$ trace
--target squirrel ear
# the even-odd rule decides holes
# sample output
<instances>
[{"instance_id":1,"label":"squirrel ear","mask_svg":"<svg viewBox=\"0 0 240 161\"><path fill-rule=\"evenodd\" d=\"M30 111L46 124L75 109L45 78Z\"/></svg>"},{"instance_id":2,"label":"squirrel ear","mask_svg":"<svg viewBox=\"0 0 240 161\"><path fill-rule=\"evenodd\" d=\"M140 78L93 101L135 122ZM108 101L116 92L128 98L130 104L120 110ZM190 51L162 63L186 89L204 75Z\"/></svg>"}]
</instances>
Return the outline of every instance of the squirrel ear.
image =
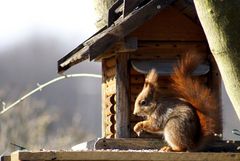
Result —
<instances>
[{"instance_id":1,"label":"squirrel ear","mask_svg":"<svg viewBox=\"0 0 240 161\"><path fill-rule=\"evenodd\" d=\"M156 87L158 86L158 75L156 70L155 69L151 69L147 75L145 81L145 86L148 85L150 85Z\"/></svg>"}]
</instances>

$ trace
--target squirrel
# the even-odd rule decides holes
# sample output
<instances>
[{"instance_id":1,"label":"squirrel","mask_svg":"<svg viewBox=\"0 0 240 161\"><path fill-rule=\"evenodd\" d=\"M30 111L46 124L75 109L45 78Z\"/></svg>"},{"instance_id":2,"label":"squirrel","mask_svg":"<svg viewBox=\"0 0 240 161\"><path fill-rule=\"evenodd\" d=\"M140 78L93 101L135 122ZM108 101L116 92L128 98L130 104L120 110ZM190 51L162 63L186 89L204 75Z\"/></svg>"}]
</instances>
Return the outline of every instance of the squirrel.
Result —
<instances>
[{"instance_id":1,"label":"squirrel","mask_svg":"<svg viewBox=\"0 0 240 161\"><path fill-rule=\"evenodd\" d=\"M137 134L139 136L142 131L145 131L151 133L163 134L164 138L168 145L160 149L160 151L172 151L176 152L189 151L202 151L206 145L215 140L216 136L221 130L221 110L217 99L210 89L203 84L198 80L192 78L192 73L198 65L204 62L204 60L201 55L195 50L188 52L179 60L177 65L173 68L173 72L170 76L171 81L170 86L175 96L171 98L164 98L159 96L158 81L158 75L155 69L152 69L146 76L143 89L137 97L134 106L134 115L142 116L146 118L146 120L137 123L133 129Z\"/></svg>"}]
</instances>

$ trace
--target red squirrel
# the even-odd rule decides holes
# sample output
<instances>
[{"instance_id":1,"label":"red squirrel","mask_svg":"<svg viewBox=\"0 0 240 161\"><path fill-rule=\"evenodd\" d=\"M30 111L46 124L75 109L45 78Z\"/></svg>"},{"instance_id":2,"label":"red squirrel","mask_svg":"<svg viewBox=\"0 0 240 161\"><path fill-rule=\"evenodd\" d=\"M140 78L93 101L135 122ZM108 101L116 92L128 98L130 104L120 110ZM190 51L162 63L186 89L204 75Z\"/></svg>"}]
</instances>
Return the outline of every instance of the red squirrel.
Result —
<instances>
[{"instance_id":1,"label":"red squirrel","mask_svg":"<svg viewBox=\"0 0 240 161\"><path fill-rule=\"evenodd\" d=\"M158 73L153 69L147 74L144 85L142 90L136 99L133 115L144 116L146 120L139 122L134 126L134 130L138 135L143 131L154 133L159 133L163 134L164 138L168 145L160 149L160 151L173 151L177 152L184 151L199 151L203 149L206 144L214 140L214 136L221 131L221 110L218 102L216 98L209 88L208 88L198 80L192 78L192 73L196 68L200 64L204 61L201 55L196 50L186 53L174 68L172 73L170 86L176 95L172 98L164 98L159 95L158 82Z\"/></svg>"}]
</instances>

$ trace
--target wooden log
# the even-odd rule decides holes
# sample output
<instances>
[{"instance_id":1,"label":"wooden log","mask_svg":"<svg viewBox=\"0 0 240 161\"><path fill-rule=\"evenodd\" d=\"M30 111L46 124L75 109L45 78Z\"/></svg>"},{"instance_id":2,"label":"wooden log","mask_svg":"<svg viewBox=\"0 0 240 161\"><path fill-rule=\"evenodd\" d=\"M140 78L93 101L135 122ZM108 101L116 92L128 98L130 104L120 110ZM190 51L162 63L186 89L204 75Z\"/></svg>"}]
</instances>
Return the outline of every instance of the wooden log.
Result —
<instances>
[{"instance_id":1,"label":"wooden log","mask_svg":"<svg viewBox=\"0 0 240 161\"><path fill-rule=\"evenodd\" d=\"M172 58L171 53L161 53L161 55L158 51L146 52L142 51L138 51L131 54L131 59L136 59L134 60L141 59L141 60L144 59L167 59L165 58L169 59L174 59L175 61L175 59L180 57L179 54L174 54L177 55L173 58Z\"/></svg>"},{"instance_id":2,"label":"wooden log","mask_svg":"<svg viewBox=\"0 0 240 161\"><path fill-rule=\"evenodd\" d=\"M131 55L131 59L142 59L140 60L145 59L153 59L158 60L156 59L163 60L179 60L183 54L180 54L182 53L175 51L177 52L171 52L171 50L161 51L158 50L154 51L156 50L151 50L149 49L148 51L138 50L137 51L132 53ZM186 50L182 52L185 54L188 50Z\"/></svg>"},{"instance_id":3,"label":"wooden log","mask_svg":"<svg viewBox=\"0 0 240 161\"><path fill-rule=\"evenodd\" d=\"M114 108L114 105L112 105L110 106L104 110L104 115L105 117L115 114L116 112Z\"/></svg>"},{"instance_id":4,"label":"wooden log","mask_svg":"<svg viewBox=\"0 0 240 161\"><path fill-rule=\"evenodd\" d=\"M110 96L114 94L116 94L116 87L117 86L113 85L107 88L105 88L106 91L105 92L106 96Z\"/></svg>"},{"instance_id":5,"label":"wooden log","mask_svg":"<svg viewBox=\"0 0 240 161\"><path fill-rule=\"evenodd\" d=\"M131 100L131 105L132 103L131 108L132 106L135 102L136 99L138 95L134 95L132 93L130 98Z\"/></svg>"},{"instance_id":6,"label":"wooden log","mask_svg":"<svg viewBox=\"0 0 240 161\"><path fill-rule=\"evenodd\" d=\"M110 124L112 125L107 125L105 131L106 135L114 136L114 135L116 131L114 124Z\"/></svg>"},{"instance_id":7,"label":"wooden log","mask_svg":"<svg viewBox=\"0 0 240 161\"><path fill-rule=\"evenodd\" d=\"M195 45L194 43L191 45L182 45L167 43L161 43L153 42L147 43L147 42L141 45L141 40L139 43L139 49L131 54L130 57L132 59L151 59L170 60L177 60L181 58L184 55L191 49L195 47L199 48L198 49L205 58L207 58L207 52L208 54L207 47L206 45L205 45L201 47L197 47L197 43Z\"/></svg>"},{"instance_id":8,"label":"wooden log","mask_svg":"<svg viewBox=\"0 0 240 161\"><path fill-rule=\"evenodd\" d=\"M105 80L106 83L113 81L116 81L116 77L114 76L112 77L106 77Z\"/></svg>"},{"instance_id":9,"label":"wooden log","mask_svg":"<svg viewBox=\"0 0 240 161\"><path fill-rule=\"evenodd\" d=\"M114 125L116 122L115 118L115 114L110 114L112 115L107 115L109 116L105 117L106 119L105 120L105 124L108 125Z\"/></svg>"},{"instance_id":10,"label":"wooden log","mask_svg":"<svg viewBox=\"0 0 240 161\"><path fill-rule=\"evenodd\" d=\"M131 85L130 90L131 88L131 94L138 94L142 91L143 87L142 85Z\"/></svg>"},{"instance_id":11,"label":"wooden log","mask_svg":"<svg viewBox=\"0 0 240 161\"><path fill-rule=\"evenodd\" d=\"M173 95L175 94L171 91L165 90L162 91L161 90L159 95L164 98L167 98L175 96ZM140 93L131 93L131 98L130 96L131 103L134 103L136 99L139 94Z\"/></svg>"},{"instance_id":12,"label":"wooden log","mask_svg":"<svg viewBox=\"0 0 240 161\"><path fill-rule=\"evenodd\" d=\"M235 153L231 152L225 153L207 152L203 153L195 152L180 153L180 152L163 153L158 151L124 151L98 150L96 151L46 151L38 152L18 151L11 153L11 161L27 160L36 161L49 161L54 160L58 161L62 160L68 161L72 160L77 161L100 161L98 160L105 161L142 161L198 161L240 161L240 153ZM156 146L159 144L155 142Z\"/></svg>"},{"instance_id":13,"label":"wooden log","mask_svg":"<svg viewBox=\"0 0 240 161\"><path fill-rule=\"evenodd\" d=\"M190 49L197 48L201 50L202 51L207 53L208 48L208 44L204 41L170 41L140 41L138 42L139 50L147 50L151 49L162 50L170 50L173 54L173 51L177 52L182 51L188 51Z\"/></svg>"},{"instance_id":14,"label":"wooden log","mask_svg":"<svg viewBox=\"0 0 240 161\"><path fill-rule=\"evenodd\" d=\"M160 79L159 78L158 83L159 88L168 88L166 87L171 88L169 87L171 82L169 81L171 80L164 79ZM144 85L144 82L140 83L136 82L138 83L133 83L132 81L131 86L131 88L143 89Z\"/></svg>"},{"instance_id":15,"label":"wooden log","mask_svg":"<svg viewBox=\"0 0 240 161\"><path fill-rule=\"evenodd\" d=\"M142 84L143 86L145 79L145 77L143 76L131 76L130 81L131 84Z\"/></svg>"},{"instance_id":16,"label":"wooden log","mask_svg":"<svg viewBox=\"0 0 240 161\"><path fill-rule=\"evenodd\" d=\"M116 93L114 96L114 100L116 103L117 98L116 97Z\"/></svg>"},{"instance_id":17,"label":"wooden log","mask_svg":"<svg viewBox=\"0 0 240 161\"><path fill-rule=\"evenodd\" d=\"M163 145L167 145L162 141L157 140L159 139L151 139L133 138L126 138L112 139L108 139L102 138L97 141L95 145L95 149L112 149L127 150L132 149L136 150L151 149L160 149Z\"/></svg>"},{"instance_id":18,"label":"wooden log","mask_svg":"<svg viewBox=\"0 0 240 161\"><path fill-rule=\"evenodd\" d=\"M127 150L131 149L135 150L152 149L157 149L157 150L166 145L166 143L162 138L158 136L158 138L156 135L157 139L151 138L125 138L111 139L107 139L103 138L98 140L95 145L95 149L112 149ZM204 151L215 152L222 152L218 154L220 154L224 152L238 152L240 151L238 148L240 145L240 141L222 141L218 140L208 145L208 148ZM205 154L207 153L203 153L197 152L199 154ZM236 154L240 154L240 153L234 153ZM187 154L185 153L180 153L183 154Z\"/></svg>"},{"instance_id":19,"label":"wooden log","mask_svg":"<svg viewBox=\"0 0 240 161\"><path fill-rule=\"evenodd\" d=\"M183 53L187 52L187 49L183 50L185 51L180 51L172 49L159 49L161 50L153 49L147 49L149 50L144 49L140 49L132 53L131 54L131 59L152 59L169 60L178 60L181 56Z\"/></svg>"},{"instance_id":20,"label":"wooden log","mask_svg":"<svg viewBox=\"0 0 240 161\"><path fill-rule=\"evenodd\" d=\"M106 59L106 67L108 68L112 68L116 66L116 58L115 57L111 57L111 58Z\"/></svg>"},{"instance_id":21,"label":"wooden log","mask_svg":"<svg viewBox=\"0 0 240 161\"><path fill-rule=\"evenodd\" d=\"M131 102L130 111L130 115L131 113L130 118L130 122L132 120L132 116L136 116L132 114L134 113L133 112L135 107L135 102Z\"/></svg>"},{"instance_id":22,"label":"wooden log","mask_svg":"<svg viewBox=\"0 0 240 161\"><path fill-rule=\"evenodd\" d=\"M106 136L106 140L107 139L115 138L114 135L115 134L109 134Z\"/></svg>"},{"instance_id":23,"label":"wooden log","mask_svg":"<svg viewBox=\"0 0 240 161\"><path fill-rule=\"evenodd\" d=\"M131 67L130 69L130 73L131 77L133 75L142 75L142 74L135 70L133 70L135 69Z\"/></svg>"},{"instance_id":24,"label":"wooden log","mask_svg":"<svg viewBox=\"0 0 240 161\"><path fill-rule=\"evenodd\" d=\"M131 36L139 35L139 39L142 40L150 40L167 41L165 40L172 41L204 41L207 39L206 38L203 31L202 30L201 25L198 25L187 16L181 12L179 10L172 7L167 8L169 9L164 10L164 11L145 23L132 33ZM178 24L178 27L174 27L175 24Z\"/></svg>"},{"instance_id":25,"label":"wooden log","mask_svg":"<svg viewBox=\"0 0 240 161\"><path fill-rule=\"evenodd\" d=\"M110 115L115 115L116 113L116 100L115 99L116 95L114 94L109 96L105 99L108 100L106 102L106 106L104 110L104 114L105 118L109 116Z\"/></svg>"},{"instance_id":26,"label":"wooden log","mask_svg":"<svg viewBox=\"0 0 240 161\"><path fill-rule=\"evenodd\" d=\"M129 66L129 54L127 53L122 53L117 55L117 63L116 70L117 68L116 79L116 90L117 92L116 97L117 101L116 116L116 136L119 138L125 137L124 138L131 136L129 134L129 111L130 101L129 82L129 74L130 70Z\"/></svg>"},{"instance_id":27,"label":"wooden log","mask_svg":"<svg viewBox=\"0 0 240 161\"><path fill-rule=\"evenodd\" d=\"M109 78L110 78L115 76L116 74L116 68L114 67L110 68L108 68L104 71L103 71L108 79Z\"/></svg>"},{"instance_id":28,"label":"wooden log","mask_svg":"<svg viewBox=\"0 0 240 161\"><path fill-rule=\"evenodd\" d=\"M171 83L170 79L161 79L161 77L158 81L158 86L160 90L163 89L169 89L170 91L170 87ZM137 82L135 83L132 82L130 86L132 87L130 88L134 90L135 89L142 90L144 86L144 82L142 83ZM202 77L200 78L196 78L203 83L207 83L207 77ZM138 80L134 78L132 78L135 80Z\"/></svg>"},{"instance_id":29,"label":"wooden log","mask_svg":"<svg viewBox=\"0 0 240 161\"><path fill-rule=\"evenodd\" d=\"M145 75L143 74L139 74L137 75L131 75L130 82L132 84L141 84L143 85L145 81ZM161 85L163 87L169 84L170 82L170 77L168 76L159 76L158 82L160 86ZM203 77L205 76L200 76L200 78Z\"/></svg>"},{"instance_id":30,"label":"wooden log","mask_svg":"<svg viewBox=\"0 0 240 161\"><path fill-rule=\"evenodd\" d=\"M110 78L112 79L107 79L106 82L107 87L116 86L116 79L114 78Z\"/></svg>"},{"instance_id":31,"label":"wooden log","mask_svg":"<svg viewBox=\"0 0 240 161\"><path fill-rule=\"evenodd\" d=\"M131 85L139 85L143 87L143 85L145 81L145 76L143 75L131 75L130 81ZM170 84L170 82L171 80L169 76L159 76L158 83L159 87L163 87L171 85ZM207 83L208 81L208 76L206 75L202 75L200 76L194 77L196 76L191 77L194 79L197 79L203 83Z\"/></svg>"},{"instance_id":32,"label":"wooden log","mask_svg":"<svg viewBox=\"0 0 240 161\"><path fill-rule=\"evenodd\" d=\"M107 108L117 103L116 102L114 99L115 95L115 94L111 95L110 95L106 97L106 103L110 105L108 106L107 107Z\"/></svg>"},{"instance_id":33,"label":"wooden log","mask_svg":"<svg viewBox=\"0 0 240 161\"><path fill-rule=\"evenodd\" d=\"M112 95L108 96L105 96L105 104L104 109L109 109L112 105L111 99L110 101Z\"/></svg>"},{"instance_id":34,"label":"wooden log","mask_svg":"<svg viewBox=\"0 0 240 161\"><path fill-rule=\"evenodd\" d=\"M143 87L144 86L136 85L131 85L131 94L135 94L134 95L138 94L142 91ZM161 95L162 94L164 95L172 93L171 88L167 86L162 86L164 87L160 87L158 88Z\"/></svg>"}]
</instances>

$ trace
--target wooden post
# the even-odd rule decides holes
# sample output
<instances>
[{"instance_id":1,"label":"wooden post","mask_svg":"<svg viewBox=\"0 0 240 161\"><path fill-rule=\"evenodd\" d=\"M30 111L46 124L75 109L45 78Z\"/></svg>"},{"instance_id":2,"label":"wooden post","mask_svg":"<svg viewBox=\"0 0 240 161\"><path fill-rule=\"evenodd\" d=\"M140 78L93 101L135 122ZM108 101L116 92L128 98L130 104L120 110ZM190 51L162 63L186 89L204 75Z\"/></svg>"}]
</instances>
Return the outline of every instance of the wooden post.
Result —
<instances>
[{"instance_id":1,"label":"wooden post","mask_svg":"<svg viewBox=\"0 0 240 161\"><path fill-rule=\"evenodd\" d=\"M102 118L102 128L101 126L102 130L102 137L106 137L105 128L106 130L105 121L105 117L106 101L106 78L105 74L106 68L106 62L103 58L102 63L102 94L101 92L102 96L102 116L101 114Z\"/></svg>"},{"instance_id":2,"label":"wooden post","mask_svg":"<svg viewBox=\"0 0 240 161\"><path fill-rule=\"evenodd\" d=\"M129 121L130 101L129 82L129 75L130 71L129 64L129 54L127 53L119 53L116 57L117 64L116 65L116 101L117 105L116 108L116 137L119 138L126 138L130 136L130 132L129 128L130 126Z\"/></svg>"},{"instance_id":3,"label":"wooden post","mask_svg":"<svg viewBox=\"0 0 240 161\"><path fill-rule=\"evenodd\" d=\"M163 153L156 151L148 152L150 151L113 151L104 150L100 151L52 151L34 152L22 151L18 151L11 153L11 161L54 161L52 160L60 161L121 161L177 161L232 161L240 161L240 153L234 153L230 152L226 153L220 152L222 153L207 152L203 153L195 152L187 152L183 153L179 152Z\"/></svg>"}]
</instances>

